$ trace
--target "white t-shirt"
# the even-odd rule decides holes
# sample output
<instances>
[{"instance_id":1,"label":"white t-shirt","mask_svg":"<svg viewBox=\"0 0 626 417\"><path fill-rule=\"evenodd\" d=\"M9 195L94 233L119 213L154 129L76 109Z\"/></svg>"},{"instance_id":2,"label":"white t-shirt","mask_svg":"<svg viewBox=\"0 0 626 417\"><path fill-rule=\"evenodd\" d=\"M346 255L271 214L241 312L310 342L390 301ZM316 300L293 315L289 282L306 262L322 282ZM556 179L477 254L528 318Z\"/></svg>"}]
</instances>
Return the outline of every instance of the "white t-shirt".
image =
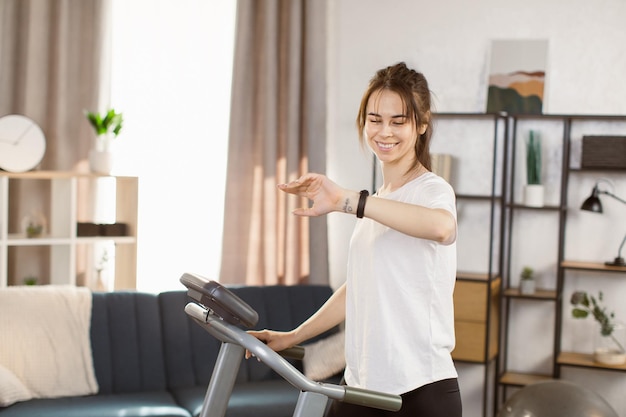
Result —
<instances>
[{"instance_id":1,"label":"white t-shirt","mask_svg":"<svg viewBox=\"0 0 626 417\"><path fill-rule=\"evenodd\" d=\"M346 310L346 383L351 386L395 394L403 394L429 383L458 376L450 354L455 345L453 303L453 293L456 276L456 244L444 245L428 240L411 237L367 218L358 219L351 240L348 260ZM385 198L433 208L442 208L452 213L456 219L455 195L451 185L429 171L389 194Z\"/></svg>"}]
</instances>

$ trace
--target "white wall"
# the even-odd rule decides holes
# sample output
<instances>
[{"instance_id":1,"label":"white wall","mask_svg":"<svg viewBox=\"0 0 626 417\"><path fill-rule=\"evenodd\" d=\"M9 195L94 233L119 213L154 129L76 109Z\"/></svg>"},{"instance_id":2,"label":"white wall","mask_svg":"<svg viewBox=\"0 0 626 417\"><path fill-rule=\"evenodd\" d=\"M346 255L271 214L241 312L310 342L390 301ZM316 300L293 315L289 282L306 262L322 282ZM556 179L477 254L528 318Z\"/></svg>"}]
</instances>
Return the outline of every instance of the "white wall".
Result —
<instances>
[{"instance_id":1,"label":"white wall","mask_svg":"<svg viewBox=\"0 0 626 417\"><path fill-rule=\"evenodd\" d=\"M481 112L485 110L490 41L494 39L549 39L549 52L544 113L563 114L626 114L626 85L622 78L626 74L625 31L626 3L622 0L602 0L591 2L580 0L530 0L523 2L488 0L469 2L458 0L442 0L435 2L408 0L381 1L377 0L329 1L328 134L327 151L328 175L342 185L357 190L369 187L371 182L371 156L359 148L355 127L355 118L361 95L369 79L377 69L401 61L422 71L429 80L438 112ZM624 218L626 206L604 197L605 215L597 216L576 210L576 205L587 197L596 178L592 176L575 176L570 184L569 200L572 205L567 236L566 257L579 260L604 261L613 257L626 229ZM564 376L602 393L620 415L626 415L626 400L622 394L626 386L626 373L566 370ZM343 282L348 242L354 221L352 217L333 214L329 216L329 248L331 283L336 286ZM575 287L594 291L602 286L609 305L615 308L617 316L626 319L626 308L615 289L624 291L623 276L598 277L581 274L568 278L565 299ZM480 416L482 374L473 367L462 366L460 373L466 417ZM546 344L532 342L551 338L531 321L519 320L526 341L516 355L527 357L531 365L545 363ZM559 134L551 127L546 127L547 161L554 160L554 154L559 152ZM626 197L626 185L623 174L607 174L615 185L614 194ZM586 341L574 336L564 338L564 347L580 346ZM601 126L592 126L574 133L578 143L583 132L604 133ZM573 323L565 309L565 329L580 328L581 322ZM460 151L468 158L477 158L472 146ZM554 240L545 239L546 253L554 252ZM549 259L544 266L546 270L554 267ZM617 132L626 133L623 123ZM433 146L438 146L436 131ZM548 190L559 192L547 183ZM548 172L554 171L555 167L546 167Z\"/></svg>"}]
</instances>

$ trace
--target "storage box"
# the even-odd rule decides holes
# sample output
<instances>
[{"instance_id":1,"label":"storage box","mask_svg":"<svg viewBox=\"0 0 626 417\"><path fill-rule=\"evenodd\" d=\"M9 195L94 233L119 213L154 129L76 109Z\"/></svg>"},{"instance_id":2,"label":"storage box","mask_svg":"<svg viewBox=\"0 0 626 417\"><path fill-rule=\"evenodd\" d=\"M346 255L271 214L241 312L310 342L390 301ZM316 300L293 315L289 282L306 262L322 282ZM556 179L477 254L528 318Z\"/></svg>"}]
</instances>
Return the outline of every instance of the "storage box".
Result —
<instances>
[{"instance_id":1,"label":"storage box","mask_svg":"<svg viewBox=\"0 0 626 417\"><path fill-rule=\"evenodd\" d=\"M128 227L126 223L103 224L98 224L83 222L79 222L77 225L77 237L90 237L99 236L110 237L127 236L128 231Z\"/></svg>"},{"instance_id":2,"label":"storage box","mask_svg":"<svg viewBox=\"0 0 626 417\"><path fill-rule=\"evenodd\" d=\"M98 224L83 222L77 222L77 237L90 237L99 235L99 226Z\"/></svg>"},{"instance_id":3,"label":"storage box","mask_svg":"<svg viewBox=\"0 0 626 417\"><path fill-rule=\"evenodd\" d=\"M113 236L127 236L127 225L124 223L115 223L111 224L100 224L100 236L112 237Z\"/></svg>"},{"instance_id":4,"label":"storage box","mask_svg":"<svg viewBox=\"0 0 626 417\"><path fill-rule=\"evenodd\" d=\"M582 137L582 149L581 168L594 169L626 169L626 136L591 136L587 135Z\"/></svg>"}]
</instances>

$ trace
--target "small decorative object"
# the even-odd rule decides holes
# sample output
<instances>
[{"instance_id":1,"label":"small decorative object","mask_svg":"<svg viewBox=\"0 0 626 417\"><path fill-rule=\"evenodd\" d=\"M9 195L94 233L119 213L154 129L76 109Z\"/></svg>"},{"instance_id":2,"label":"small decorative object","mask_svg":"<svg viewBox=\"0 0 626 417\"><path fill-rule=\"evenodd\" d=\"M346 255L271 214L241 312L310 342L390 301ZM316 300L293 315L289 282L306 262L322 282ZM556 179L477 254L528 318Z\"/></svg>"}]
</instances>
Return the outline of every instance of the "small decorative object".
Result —
<instances>
[{"instance_id":1,"label":"small decorative object","mask_svg":"<svg viewBox=\"0 0 626 417\"><path fill-rule=\"evenodd\" d=\"M571 302L573 306L572 313L573 318L585 318L591 315L600 325L600 330L595 339L594 358L596 362L611 365L618 365L626 363L626 352L624 348L624 336L625 330L624 326L614 320L614 312L607 313L606 307L601 306L603 298L603 293L599 292L597 299L583 291L579 291L572 293Z\"/></svg>"},{"instance_id":2,"label":"small decorative object","mask_svg":"<svg viewBox=\"0 0 626 417\"><path fill-rule=\"evenodd\" d=\"M526 157L527 179L527 183L524 187L524 205L532 207L542 207L544 204L544 188L541 182L542 163L541 152L541 140L537 132L531 130L529 133L529 137L526 143Z\"/></svg>"},{"instance_id":3,"label":"small decorative object","mask_svg":"<svg viewBox=\"0 0 626 417\"><path fill-rule=\"evenodd\" d=\"M95 148L90 151L89 156L89 162L91 171L96 173L105 174L110 174L113 164L111 149L111 143L114 138L118 136L122 128L123 121L123 117L122 113L117 113L114 109L110 109L103 116L99 113L85 111L85 115L95 131L97 137Z\"/></svg>"},{"instance_id":4,"label":"small decorative object","mask_svg":"<svg viewBox=\"0 0 626 417\"><path fill-rule=\"evenodd\" d=\"M106 248L102 253L100 260L96 266L95 270L97 274L96 291L105 291L106 289L105 281L103 275L103 273L107 266L109 260Z\"/></svg>"},{"instance_id":5,"label":"small decorative object","mask_svg":"<svg viewBox=\"0 0 626 417\"><path fill-rule=\"evenodd\" d=\"M41 237L45 233L47 224L46 223L46 219L40 211L33 211L22 219L22 228L28 238L34 238Z\"/></svg>"},{"instance_id":6,"label":"small decorative object","mask_svg":"<svg viewBox=\"0 0 626 417\"><path fill-rule=\"evenodd\" d=\"M37 285L37 277L33 276L28 276L23 279L24 285L31 286Z\"/></svg>"},{"instance_id":7,"label":"small decorative object","mask_svg":"<svg viewBox=\"0 0 626 417\"><path fill-rule=\"evenodd\" d=\"M534 270L526 265L522 270L520 277L521 277L520 282L520 293L524 295L530 295L535 293L535 289Z\"/></svg>"}]
</instances>

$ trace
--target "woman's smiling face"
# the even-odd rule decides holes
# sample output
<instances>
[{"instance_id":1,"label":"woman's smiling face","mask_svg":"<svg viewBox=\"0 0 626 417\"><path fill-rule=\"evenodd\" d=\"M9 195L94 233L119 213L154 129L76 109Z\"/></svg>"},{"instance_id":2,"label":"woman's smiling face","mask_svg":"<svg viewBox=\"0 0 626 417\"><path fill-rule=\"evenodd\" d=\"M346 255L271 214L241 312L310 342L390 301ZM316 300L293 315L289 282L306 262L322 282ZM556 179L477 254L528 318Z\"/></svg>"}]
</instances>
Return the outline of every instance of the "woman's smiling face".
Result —
<instances>
[{"instance_id":1,"label":"woman's smiling face","mask_svg":"<svg viewBox=\"0 0 626 417\"><path fill-rule=\"evenodd\" d=\"M413 121L407 116L404 104L399 94L389 90L384 89L374 92L369 98L366 111L367 115L364 129L365 137L369 146L381 162L387 164L399 164L405 166L412 164L416 157L415 145L418 136Z\"/></svg>"}]
</instances>

